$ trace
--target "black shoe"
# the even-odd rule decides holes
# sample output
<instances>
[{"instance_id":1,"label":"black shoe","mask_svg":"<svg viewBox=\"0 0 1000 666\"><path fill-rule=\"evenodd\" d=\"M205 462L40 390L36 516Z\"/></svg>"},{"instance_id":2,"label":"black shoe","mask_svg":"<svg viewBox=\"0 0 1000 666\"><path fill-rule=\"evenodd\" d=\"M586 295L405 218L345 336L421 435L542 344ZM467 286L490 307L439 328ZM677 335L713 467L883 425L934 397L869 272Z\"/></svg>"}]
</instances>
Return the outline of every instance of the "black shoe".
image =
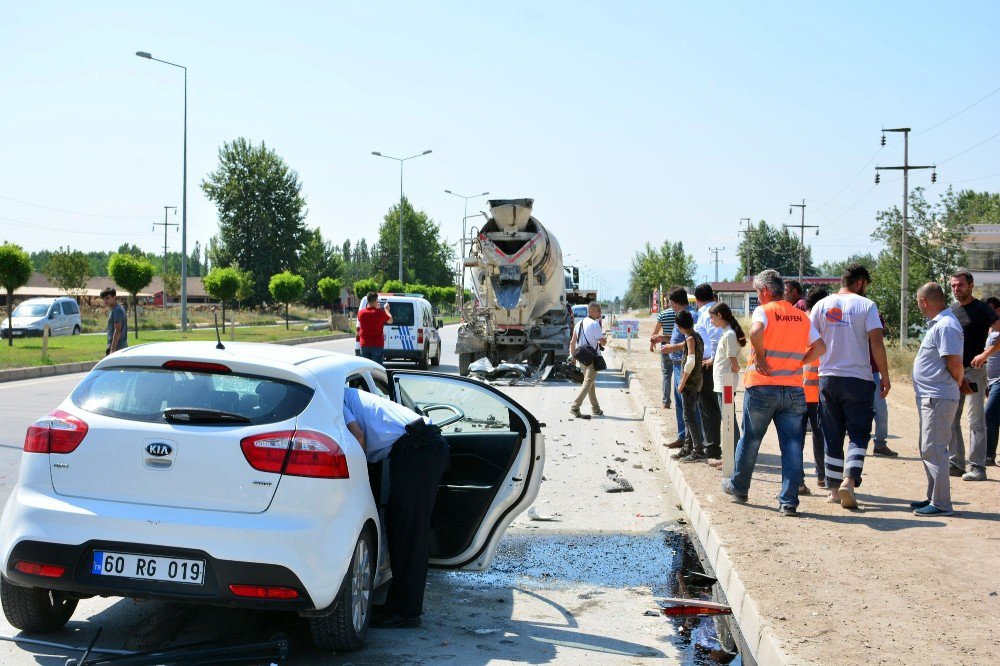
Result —
<instances>
[{"instance_id":1,"label":"black shoe","mask_svg":"<svg viewBox=\"0 0 1000 666\"><path fill-rule=\"evenodd\" d=\"M780 505L780 512L782 516L791 517L797 517L798 515L797 508L793 506L789 505Z\"/></svg>"},{"instance_id":2,"label":"black shoe","mask_svg":"<svg viewBox=\"0 0 1000 666\"><path fill-rule=\"evenodd\" d=\"M421 626L421 620L420 616L408 618L395 614L384 616L373 615L370 626L377 628L416 628Z\"/></svg>"},{"instance_id":3,"label":"black shoe","mask_svg":"<svg viewBox=\"0 0 1000 666\"><path fill-rule=\"evenodd\" d=\"M965 473L965 469L961 468L954 465L949 465L949 473L951 477L962 477Z\"/></svg>"},{"instance_id":4,"label":"black shoe","mask_svg":"<svg viewBox=\"0 0 1000 666\"><path fill-rule=\"evenodd\" d=\"M699 450L696 450L683 457L679 459L679 462L686 463L694 462L698 462L706 460L707 458L704 452Z\"/></svg>"},{"instance_id":5,"label":"black shoe","mask_svg":"<svg viewBox=\"0 0 1000 666\"><path fill-rule=\"evenodd\" d=\"M987 466L997 466L995 457L988 457L985 462L986 467Z\"/></svg>"},{"instance_id":6,"label":"black shoe","mask_svg":"<svg viewBox=\"0 0 1000 666\"><path fill-rule=\"evenodd\" d=\"M743 504L748 503L748 496L744 495L740 495L736 492L732 482L730 479L722 479L722 488L725 493L733 498L737 502Z\"/></svg>"},{"instance_id":7,"label":"black shoe","mask_svg":"<svg viewBox=\"0 0 1000 666\"><path fill-rule=\"evenodd\" d=\"M874 447L873 451L873 455L887 457L896 457L899 455L898 452L892 450L886 445Z\"/></svg>"},{"instance_id":8,"label":"black shoe","mask_svg":"<svg viewBox=\"0 0 1000 666\"><path fill-rule=\"evenodd\" d=\"M671 454L670 458L674 460L679 460L691 454L692 452L692 448L686 445L685 445L677 451Z\"/></svg>"},{"instance_id":9,"label":"black shoe","mask_svg":"<svg viewBox=\"0 0 1000 666\"><path fill-rule=\"evenodd\" d=\"M914 501L909 503L910 509L921 509L931 504L930 500L923 500L921 501Z\"/></svg>"},{"instance_id":10,"label":"black shoe","mask_svg":"<svg viewBox=\"0 0 1000 666\"><path fill-rule=\"evenodd\" d=\"M715 446L710 446L705 448L705 453L706 457L712 459L717 460L721 460L722 454L721 447Z\"/></svg>"}]
</instances>

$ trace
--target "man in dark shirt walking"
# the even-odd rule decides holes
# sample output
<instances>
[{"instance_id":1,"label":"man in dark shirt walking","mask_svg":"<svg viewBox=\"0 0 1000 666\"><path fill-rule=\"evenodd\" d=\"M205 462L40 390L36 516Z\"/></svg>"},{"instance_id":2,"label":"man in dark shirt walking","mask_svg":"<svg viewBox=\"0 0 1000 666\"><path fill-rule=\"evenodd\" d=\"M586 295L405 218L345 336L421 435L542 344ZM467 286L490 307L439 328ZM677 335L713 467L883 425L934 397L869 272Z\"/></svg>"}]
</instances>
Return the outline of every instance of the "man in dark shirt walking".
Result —
<instances>
[{"instance_id":1,"label":"man in dark shirt walking","mask_svg":"<svg viewBox=\"0 0 1000 666\"><path fill-rule=\"evenodd\" d=\"M117 301L116 289L109 287L100 292L100 296L103 300L106 307L110 308L107 326L107 339L106 356L127 347L128 324L126 311Z\"/></svg>"},{"instance_id":2,"label":"man in dark shirt walking","mask_svg":"<svg viewBox=\"0 0 1000 666\"><path fill-rule=\"evenodd\" d=\"M972 273L963 269L955 272L949 283L956 302L950 308L961 324L964 334L963 363L965 367L961 393L949 448L950 464L950 474L968 481L979 481L986 480L987 441L984 403L987 383L987 359L1000 349L1000 338L990 348L985 348L990 330L1000 331L1000 319L993 309L972 295L974 285ZM970 435L970 443L967 470L964 440L961 430L961 414L968 404L968 420Z\"/></svg>"}]
</instances>

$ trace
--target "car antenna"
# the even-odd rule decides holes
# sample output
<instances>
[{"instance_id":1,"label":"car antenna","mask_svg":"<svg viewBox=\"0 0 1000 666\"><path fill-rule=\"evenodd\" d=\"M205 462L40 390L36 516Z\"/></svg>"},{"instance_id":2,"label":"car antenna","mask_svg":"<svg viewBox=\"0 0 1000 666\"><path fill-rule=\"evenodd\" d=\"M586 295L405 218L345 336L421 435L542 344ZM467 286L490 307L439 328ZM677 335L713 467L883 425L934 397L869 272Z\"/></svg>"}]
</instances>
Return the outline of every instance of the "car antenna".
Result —
<instances>
[{"instance_id":1,"label":"car antenna","mask_svg":"<svg viewBox=\"0 0 1000 666\"><path fill-rule=\"evenodd\" d=\"M221 340L221 338L218 321L218 314L216 310L213 310L213 314L215 325L215 330L217 337L217 342L216 349L224 350L225 348Z\"/></svg>"}]
</instances>

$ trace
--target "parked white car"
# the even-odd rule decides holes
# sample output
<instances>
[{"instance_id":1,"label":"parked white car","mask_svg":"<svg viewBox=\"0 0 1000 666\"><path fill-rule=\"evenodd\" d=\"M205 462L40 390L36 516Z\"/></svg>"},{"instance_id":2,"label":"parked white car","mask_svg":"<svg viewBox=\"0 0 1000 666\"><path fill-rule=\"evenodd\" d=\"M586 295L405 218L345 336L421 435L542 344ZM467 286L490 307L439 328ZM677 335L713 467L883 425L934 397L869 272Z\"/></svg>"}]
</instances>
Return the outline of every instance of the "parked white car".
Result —
<instances>
[{"instance_id":1,"label":"parked white car","mask_svg":"<svg viewBox=\"0 0 1000 666\"><path fill-rule=\"evenodd\" d=\"M349 651L364 644L372 602L379 599L391 577L380 511L382 466L367 464L362 448L345 427L342 405L345 385L384 395L432 418L450 445L450 463L440 483L433 521L431 566L482 570L489 565L504 529L536 498L542 475L544 444L537 419L496 388L462 377L411 370L387 370L363 358L302 347L229 342L224 350L209 342L177 342L134 346L103 359L53 412L34 423L27 432L18 481L0 519L0 600L9 623L26 632L54 631L69 621L79 599L95 595L169 599L174 601L297 612L307 619L316 646Z\"/></svg>"},{"instance_id":2,"label":"parked white car","mask_svg":"<svg viewBox=\"0 0 1000 666\"><path fill-rule=\"evenodd\" d=\"M25 300L14 309L10 323L5 315L0 323L0 337L5 339L11 336L20 337L41 336L47 325L51 336L78 335L82 330L82 322L79 307L75 299L68 297L34 298Z\"/></svg>"},{"instance_id":3,"label":"parked white car","mask_svg":"<svg viewBox=\"0 0 1000 666\"><path fill-rule=\"evenodd\" d=\"M423 369L440 364L441 354L441 338L438 330L443 322L434 320L431 303L418 294L382 293L378 296L380 308L387 301L394 322L384 325L385 347L384 345L384 361L415 361L418 368ZM360 335L356 337L355 354L360 356ZM359 310L367 307L367 296L360 300Z\"/></svg>"}]
</instances>

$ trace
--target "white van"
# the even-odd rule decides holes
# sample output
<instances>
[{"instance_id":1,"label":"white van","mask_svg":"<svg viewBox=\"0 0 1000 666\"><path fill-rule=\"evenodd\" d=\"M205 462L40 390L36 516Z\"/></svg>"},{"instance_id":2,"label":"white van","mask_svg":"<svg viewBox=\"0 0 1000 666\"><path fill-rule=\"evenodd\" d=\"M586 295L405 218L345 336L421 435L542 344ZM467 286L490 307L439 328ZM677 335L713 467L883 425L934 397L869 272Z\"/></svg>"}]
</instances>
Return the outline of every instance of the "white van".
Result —
<instances>
[{"instance_id":1,"label":"white van","mask_svg":"<svg viewBox=\"0 0 1000 666\"><path fill-rule=\"evenodd\" d=\"M70 297L60 297L56 298L33 298L25 300L13 310L11 326L5 312L0 326L0 337L5 339L9 337L20 337L41 336L47 325L51 336L78 335L82 330L82 321L79 307L75 299Z\"/></svg>"},{"instance_id":2,"label":"white van","mask_svg":"<svg viewBox=\"0 0 1000 666\"><path fill-rule=\"evenodd\" d=\"M436 366L440 364L441 354L441 339L438 330L441 323L434 320L432 306L421 294L403 293L380 293L378 297L379 305L387 301L393 322L384 326L385 345L384 350L384 361L415 361L420 369L426 369L431 365ZM356 355L360 355L360 333L356 337ZM358 310L367 307L367 297L362 297Z\"/></svg>"}]
</instances>

